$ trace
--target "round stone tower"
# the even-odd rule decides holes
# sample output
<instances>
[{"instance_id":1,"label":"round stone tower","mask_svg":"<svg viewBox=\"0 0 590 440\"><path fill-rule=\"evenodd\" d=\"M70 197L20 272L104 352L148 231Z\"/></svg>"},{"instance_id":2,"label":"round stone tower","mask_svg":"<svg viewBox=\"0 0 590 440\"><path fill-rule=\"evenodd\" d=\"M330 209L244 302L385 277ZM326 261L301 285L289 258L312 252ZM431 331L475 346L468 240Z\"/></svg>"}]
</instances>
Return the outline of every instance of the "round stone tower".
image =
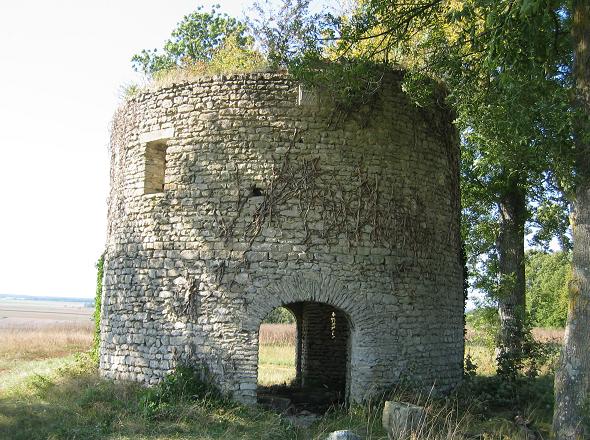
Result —
<instances>
[{"instance_id":1,"label":"round stone tower","mask_svg":"<svg viewBox=\"0 0 590 440\"><path fill-rule=\"evenodd\" d=\"M246 74L205 78L143 93L131 99L114 115L111 148L111 182L101 328L100 369L105 377L155 384L180 364L204 366L222 391L243 402L255 402L257 385L258 335L261 322L275 307L285 306L297 319L297 382L303 386L315 384L335 390L350 401L360 401L403 380L444 389L455 386L462 378L464 301L459 226L458 147L448 110L442 107L417 108L401 90L401 73L391 71L371 108L360 108L353 114L339 115L329 97L304 88L282 73Z\"/></svg>"}]
</instances>

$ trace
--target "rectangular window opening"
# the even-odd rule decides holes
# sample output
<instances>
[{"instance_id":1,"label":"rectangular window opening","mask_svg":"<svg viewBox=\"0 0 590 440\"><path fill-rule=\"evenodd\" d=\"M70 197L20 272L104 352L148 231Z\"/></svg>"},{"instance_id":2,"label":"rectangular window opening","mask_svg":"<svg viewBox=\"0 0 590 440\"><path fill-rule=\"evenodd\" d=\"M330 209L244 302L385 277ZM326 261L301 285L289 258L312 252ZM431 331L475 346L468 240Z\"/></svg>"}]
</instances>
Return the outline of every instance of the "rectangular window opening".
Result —
<instances>
[{"instance_id":1,"label":"rectangular window opening","mask_svg":"<svg viewBox=\"0 0 590 440\"><path fill-rule=\"evenodd\" d=\"M160 140L146 143L145 156L145 169L144 194L160 193L164 191L166 163L166 152L167 146L165 141Z\"/></svg>"}]
</instances>

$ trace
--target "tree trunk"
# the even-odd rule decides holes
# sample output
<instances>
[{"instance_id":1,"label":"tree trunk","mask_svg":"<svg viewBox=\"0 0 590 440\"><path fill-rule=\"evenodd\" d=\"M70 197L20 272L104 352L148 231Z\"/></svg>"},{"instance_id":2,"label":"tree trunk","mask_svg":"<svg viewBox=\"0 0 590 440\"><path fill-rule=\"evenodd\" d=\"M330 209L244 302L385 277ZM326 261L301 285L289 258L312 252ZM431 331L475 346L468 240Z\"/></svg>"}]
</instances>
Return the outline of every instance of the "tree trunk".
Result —
<instances>
[{"instance_id":1,"label":"tree trunk","mask_svg":"<svg viewBox=\"0 0 590 440\"><path fill-rule=\"evenodd\" d=\"M502 373L515 372L522 358L522 345L525 308L525 275L524 252L524 227L526 219L526 201L525 192L520 189L516 183L512 182L501 198L499 205L500 213L500 231L497 242L497 246L499 257L499 274L501 278L500 292L497 297L501 324L498 357L498 371Z\"/></svg>"},{"instance_id":2,"label":"tree trunk","mask_svg":"<svg viewBox=\"0 0 590 440\"><path fill-rule=\"evenodd\" d=\"M579 112L574 123L575 163L576 184L571 221L574 247L573 254L573 278L570 284L569 308L564 343L559 367L555 379L555 407L553 421L553 428L556 440L582 440L590 437L590 428L587 423L590 412L590 230L590 32L590 2L586 0L573 0L572 13L573 20L572 31L574 50L574 72L575 90L574 105Z\"/></svg>"}]
</instances>

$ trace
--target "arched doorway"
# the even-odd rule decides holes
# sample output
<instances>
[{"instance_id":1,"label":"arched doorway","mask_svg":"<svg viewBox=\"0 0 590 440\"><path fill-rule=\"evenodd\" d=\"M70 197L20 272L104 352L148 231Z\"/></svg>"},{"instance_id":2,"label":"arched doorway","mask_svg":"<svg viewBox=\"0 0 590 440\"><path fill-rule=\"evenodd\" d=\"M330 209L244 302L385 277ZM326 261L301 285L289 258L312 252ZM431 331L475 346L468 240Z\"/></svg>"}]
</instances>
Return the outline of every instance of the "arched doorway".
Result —
<instances>
[{"instance_id":1,"label":"arched doorway","mask_svg":"<svg viewBox=\"0 0 590 440\"><path fill-rule=\"evenodd\" d=\"M344 404L347 399L350 370L350 340L351 328L348 316L341 310L328 304L317 302L304 301L285 304L283 307L291 312L295 319L294 362L294 378L291 383L272 387L260 383L261 366L259 362L259 374L258 402L282 410L290 408L295 411L303 409L321 413L333 405Z\"/></svg>"}]
</instances>

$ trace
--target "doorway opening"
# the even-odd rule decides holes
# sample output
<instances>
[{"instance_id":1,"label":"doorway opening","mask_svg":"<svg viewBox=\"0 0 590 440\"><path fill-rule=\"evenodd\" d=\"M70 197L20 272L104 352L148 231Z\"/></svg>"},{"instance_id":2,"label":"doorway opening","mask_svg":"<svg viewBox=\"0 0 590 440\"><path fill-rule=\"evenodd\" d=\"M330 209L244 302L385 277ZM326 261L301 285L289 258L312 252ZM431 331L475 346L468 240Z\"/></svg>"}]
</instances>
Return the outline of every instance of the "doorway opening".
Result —
<instances>
[{"instance_id":1,"label":"doorway opening","mask_svg":"<svg viewBox=\"0 0 590 440\"><path fill-rule=\"evenodd\" d=\"M258 385L266 387L289 386L296 380L296 319L292 312L283 307L277 307L263 320L259 330Z\"/></svg>"},{"instance_id":2,"label":"doorway opening","mask_svg":"<svg viewBox=\"0 0 590 440\"><path fill-rule=\"evenodd\" d=\"M265 322L261 325L259 343L258 388L258 402L281 411L293 412L310 411L314 413L324 413L330 406L346 404L350 370L350 321L342 310L324 303L314 302L295 302L276 309L269 316L276 316L278 310L285 310L294 318L294 323L289 324L289 334L279 336L278 325ZM280 350L267 343L272 339L270 325L275 325L274 340L285 343ZM287 359L291 361L288 377L285 368ZM280 354L273 364L271 354ZM277 378L273 383L269 378ZM281 366L280 359L285 361Z\"/></svg>"}]
</instances>

